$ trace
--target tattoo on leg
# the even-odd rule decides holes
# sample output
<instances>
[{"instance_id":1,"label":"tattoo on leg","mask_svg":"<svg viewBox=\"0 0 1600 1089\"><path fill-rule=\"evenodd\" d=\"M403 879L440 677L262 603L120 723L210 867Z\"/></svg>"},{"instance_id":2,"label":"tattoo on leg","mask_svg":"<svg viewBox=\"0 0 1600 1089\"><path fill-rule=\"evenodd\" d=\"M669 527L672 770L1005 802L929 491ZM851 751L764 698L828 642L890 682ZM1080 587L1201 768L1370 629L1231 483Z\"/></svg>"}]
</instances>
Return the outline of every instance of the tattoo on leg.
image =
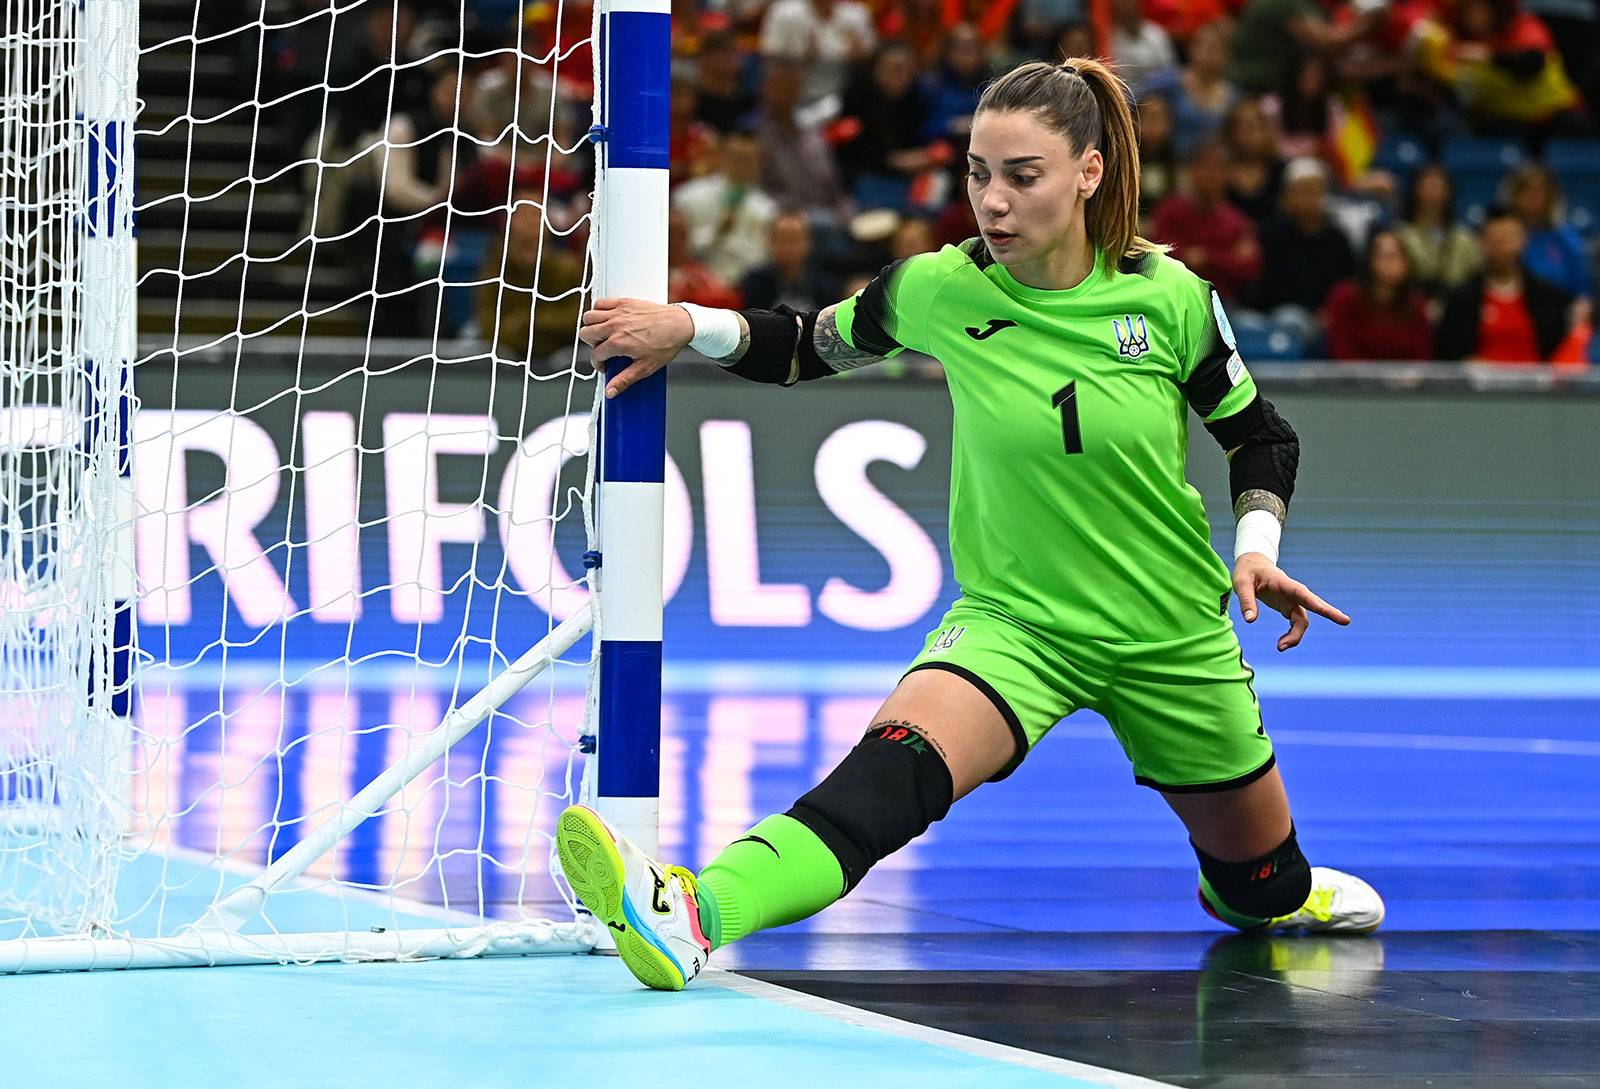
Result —
<instances>
[{"instance_id":1,"label":"tattoo on leg","mask_svg":"<svg viewBox=\"0 0 1600 1089\"><path fill-rule=\"evenodd\" d=\"M932 737L922 728L907 720L887 718L874 721L867 732L870 736L875 730L882 740L905 740L908 734L913 734L935 750L948 766L949 759L946 751L936 738Z\"/></svg>"},{"instance_id":2,"label":"tattoo on leg","mask_svg":"<svg viewBox=\"0 0 1600 1089\"><path fill-rule=\"evenodd\" d=\"M1286 523L1287 510L1284 500L1275 494L1263 489L1251 489L1242 493L1234 504L1234 512L1236 521L1246 513L1256 510L1266 510L1273 514L1281 526Z\"/></svg>"}]
</instances>

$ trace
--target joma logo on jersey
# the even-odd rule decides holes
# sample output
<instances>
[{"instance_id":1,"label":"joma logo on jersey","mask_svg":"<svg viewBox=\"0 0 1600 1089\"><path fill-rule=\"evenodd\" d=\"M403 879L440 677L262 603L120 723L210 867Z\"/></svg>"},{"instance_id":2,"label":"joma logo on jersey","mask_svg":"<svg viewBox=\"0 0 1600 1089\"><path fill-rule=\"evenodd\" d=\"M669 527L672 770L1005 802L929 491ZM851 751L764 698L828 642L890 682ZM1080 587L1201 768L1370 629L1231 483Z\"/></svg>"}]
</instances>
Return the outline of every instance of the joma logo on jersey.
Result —
<instances>
[{"instance_id":1,"label":"joma logo on jersey","mask_svg":"<svg viewBox=\"0 0 1600 1089\"><path fill-rule=\"evenodd\" d=\"M1018 324L1011 319L989 319L985 328L981 330L975 327L965 327L965 333L976 340L984 340L1003 329L1014 327Z\"/></svg>"},{"instance_id":2,"label":"joma logo on jersey","mask_svg":"<svg viewBox=\"0 0 1600 1089\"><path fill-rule=\"evenodd\" d=\"M964 634L966 627L962 626L943 630L937 633L933 642L929 648L930 652L937 652L951 649L959 638Z\"/></svg>"},{"instance_id":3,"label":"joma logo on jersey","mask_svg":"<svg viewBox=\"0 0 1600 1089\"><path fill-rule=\"evenodd\" d=\"M1126 314L1121 321L1113 319L1112 324L1118 344L1119 355L1132 359L1137 358L1149 351L1150 347L1145 317L1142 313L1136 319Z\"/></svg>"}]
</instances>

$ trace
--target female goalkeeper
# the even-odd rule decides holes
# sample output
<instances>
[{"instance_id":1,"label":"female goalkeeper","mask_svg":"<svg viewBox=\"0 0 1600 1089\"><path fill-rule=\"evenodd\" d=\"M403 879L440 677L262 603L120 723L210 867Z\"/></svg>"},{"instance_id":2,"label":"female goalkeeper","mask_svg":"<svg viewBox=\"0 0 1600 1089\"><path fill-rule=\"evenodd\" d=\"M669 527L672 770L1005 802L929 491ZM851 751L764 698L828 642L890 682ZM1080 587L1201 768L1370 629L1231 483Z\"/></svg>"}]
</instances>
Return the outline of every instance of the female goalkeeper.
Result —
<instances>
[{"instance_id":1,"label":"female goalkeeper","mask_svg":"<svg viewBox=\"0 0 1600 1089\"><path fill-rule=\"evenodd\" d=\"M1289 618L1279 651L1299 644L1312 612L1343 625L1350 619L1275 566L1299 454L1295 431L1254 388L1217 295L1199 276L1136 234L1139 166L1126 86L1107 65L1081 58L1062 65L1028 62L991 84L981 98L970 137L968 189L982 237L892 264L856 296L817 312L726 311L625 299L599 299L581 320L596 360L632 358L606 391L612 396L693 346L742 378L785 386L850 370L912 348L943 362L955 412L949 543L961 594L877 714L862 740L820 785L725 849L700 874L656 864L584 806L564 811L555 834L565 874L581 900L614 931L624 963L649 987L679 990L703 968L711 951L754 931L805 919L850 892L874 864L912 840L979 784L1006 778L1058 720L1085 706L1106 717L1141 783L1158 790L1187 827L1198 861L1201 906L1238 929L1369 931L1383 920L1383 902L1365 881L1306 862L1227 606L1235 592L1247 623L1266 605ZM1188 405L1228 455L1237 531L1232 577L1211 546L1201 498L1184 478Z\"/></svg>"}]
</instances>

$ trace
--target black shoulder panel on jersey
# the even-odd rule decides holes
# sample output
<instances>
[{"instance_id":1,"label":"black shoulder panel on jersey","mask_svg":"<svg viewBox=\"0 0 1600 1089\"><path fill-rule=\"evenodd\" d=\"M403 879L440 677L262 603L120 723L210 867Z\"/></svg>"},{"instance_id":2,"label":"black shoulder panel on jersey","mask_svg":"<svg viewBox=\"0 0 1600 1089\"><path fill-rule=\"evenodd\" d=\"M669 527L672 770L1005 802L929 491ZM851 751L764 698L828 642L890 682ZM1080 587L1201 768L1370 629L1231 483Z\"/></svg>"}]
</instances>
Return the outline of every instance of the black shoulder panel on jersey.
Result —
<instances>
[{"instance_id":1,"label":"black shoulder panel on jersey","mask_svg":"<svg viewBox=\"0 0 1600 1089\"><path fill-rule=\"evenodd\" d=\"M725 370L748 380L772 384L789 384L799 332L792 311L788 314L766 310L753 309L740 311L750 329L751 339L746 352L735 362L723 365Z\"/></svg>"},{"instance_id":2,"label":"black shoulder panel on jersey","mask_svg":"<svg viewBox=\"0 0 1600 1089\"><path fill-rule=\"evenodd\" d=\"M977 269L982 270L988 267L994 263L994 258L987 245L981 237L976 237L962 242L958 248L969 258Z\"/></svg>"},{"instance_id":3,"label":"black shoulder panel on jersey","mask_svg":"<svg viewBox=\"0 0 1600 1089\"><path fill-rule=\"evenodd\" d=\"M1124 256L1118 261L1118 272L1125 274L1136 274L1141 275L1148 279L1153 279L1157 265L1157 254L1152 251L1144 251Z\"/></svg>"},{"instance_id":4,"label":"black shoulder panel on jersey","mask_svg":"<svg viewBox=\"0 0 1600 1089\"><path fill-rule=\"evenodd\" d=\"M1225 450L1235 451L1230 461L1230 498L1236 502L1245 491L1256 489L1265 490L1280 497L1287 504L1292 498L1298 467L1300 447L1296 432L1268 400L1258 394L1242 410L1220 420L1206 422L1205 427Z\"/></svg>"},{"instance_id":5,"label":"black shoulder panel on jersey","mask_svg":"<svg viewBox=\"0 0 1600 1089\"><path fill-rule=\"evenodd\" d=\"M777 312L786 316L800 319L800 331L796 349L796 356L798 363L797 382L832 376L838 372L820 357L816 349L814 338L816 324L821 311L798 311L785 304L777 306Z\"/></svg>"},{"instance_id":6,"label":"black shoulder panel on jersey","mask_svg":"<svg viewBox=\"0 0 1600 1089\"><path fill-rule=\"evenodd\" d=\"M888 332L889 314L888 292L892 281L906 262L902 259L887 266L863 290L856 301L850 335L851 344L858 350L885 357L903 346Z\"/></svg>"},{"instance_id":7,"label":"black shoulder panel on jersey","mask_svg":"<svg viewBox=\"0 0 1600 1089\"><path fill-rule=\"evenodd\" d=\"M1227 368L1236 350L1227 343L1218 326L1214 315L1207 315L1205 342L1194 346L1198 357L1188 379L1182 383L1182 389L1189 403L1196 413L1205 419L1215 412L1235 386Z\"/></svg>"}]
</instances>

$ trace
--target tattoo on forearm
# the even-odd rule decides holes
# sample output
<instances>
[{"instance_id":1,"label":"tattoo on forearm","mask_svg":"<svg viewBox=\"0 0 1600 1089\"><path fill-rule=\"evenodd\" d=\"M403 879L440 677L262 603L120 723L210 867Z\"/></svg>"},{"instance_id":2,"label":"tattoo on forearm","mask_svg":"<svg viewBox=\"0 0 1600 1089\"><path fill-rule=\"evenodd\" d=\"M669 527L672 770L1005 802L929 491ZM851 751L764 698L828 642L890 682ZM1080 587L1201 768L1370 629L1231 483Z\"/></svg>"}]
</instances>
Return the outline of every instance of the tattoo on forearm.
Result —
<instances>
[{"instance_id":1,"label":"tattoo on forearm","mask_svg":"<svg viewBox=\"0 0 1600 1089\"><path fill-rule=\"evenodd\" d=\"M869 736L875 732L886 737L890 736L890 732L897 729L913 732L935 750L948 766L949 759L945 749L936 738L932 737L922 728L907 720L886 718L874 721L867 731Z\"/></svg>"},{"instance_id":2,"label":"tattoo on forearm","mask_svg":"<svg viewBox=\"0 0 1600 1089\"><path fill-rule=\"evenodd\" d=\"M848 344L838 329L836 319L837 303L824 309L820 314L814 327L813 344L819 357L836 372L850 370L881 361L882 357L855 348Z\"/></svg>"},{"instance_id":3,"label":"tattoo on forearm","mask_svg":"<svg viewBox=\"0 0 1600 1089\"><path fill-rule=\"evenodd\" d=\"M1281 526L1286 523L1287 512L1286 505L1282 498L1271 492L1261 489L1251 489L1242 493L1234 504L1234 512L1236 521L1250 511L1265 510L1273 514Z\"/></svg>"}]
</instances>

